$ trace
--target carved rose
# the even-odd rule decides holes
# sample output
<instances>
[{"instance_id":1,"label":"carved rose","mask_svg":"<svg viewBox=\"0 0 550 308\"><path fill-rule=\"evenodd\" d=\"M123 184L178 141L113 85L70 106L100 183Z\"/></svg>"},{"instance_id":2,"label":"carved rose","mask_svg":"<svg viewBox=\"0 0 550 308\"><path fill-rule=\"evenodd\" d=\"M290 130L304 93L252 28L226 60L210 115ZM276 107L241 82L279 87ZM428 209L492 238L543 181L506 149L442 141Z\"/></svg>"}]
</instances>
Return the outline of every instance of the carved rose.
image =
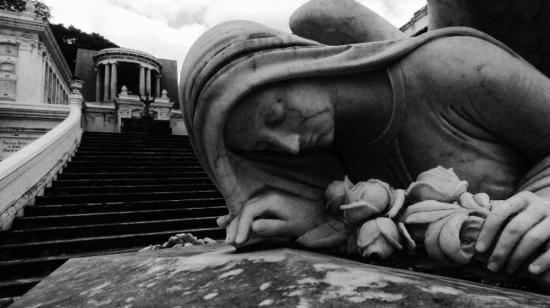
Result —
<instances>
[{"instance_id":1,"label":"carved rose","mask_svg":"<svg viewBox=\"0 0 550 308\"><path fill-rule=\"evenodd\" d=\"M345 203L346 192L353 187L353 183L349 180L347 175L343 181L335 181L330 184L327 188L325 192L325 197L327 201L326 207L331 214L336 214L340 212L340 206Z\"/></svg>"},{"instance_id":2,"label":"carved rose","mask_svg":"<svg viewBox=\"0 0 550 308\"><path fill-rule=\"evenodd\" d=\"M384 212L388 207L392 198L392 194L389 185L379 180L369 180L366 182L359 182L346 191L345 200L346 204L341 206L340 209L344 211L344 218L351 223L360 223L373 216Z\"/></svg>"},{"instance_id":3,"label":"carved rose","mask_svg":"<svg viewBox=\"0 0 550 308\"><path fill-rule=\"evenodd\" d=\"M410 201L417 202L427 200L434 200L444 202L452 202L458 199L459 196L467 190L468 184L466 181L461 181L455 173L452 167L449 169L439 166L422 173L417 177L417 181L412 183L407 190L407 196Z\"/></svg>"},{"instance_id":4,"label":"carved rose","mask_svg":"<svg viewBox=\"0 0 550 308\"><path fill-rule=\"evenodd\" d=\"M383 260L391 256L396 249L402 250L399 232L396 225L391 219L385 217L381 217L365 222L358 231L357 238L357 242L361 255L368 258Z\"/></svg>"},{"instance_id":5,"label":"carved rose","mask_svg":"<svg viewBox=\"0 0 550 308\"><path fill-rule=\"evenodd\" d=\"M470 262L475 253L475 243L476 241L486 216L487 210L477 203L473 195L466 193L460 197L462 202L446 203L433 200L423 201L415 204L408 207L403 215L402 220L408 227L414 228L415 225L424 225L424 233L412 233L416 240L423 240L426 251L430 257L446 265L461 264L466 264Z\"/></svg>"}]
</instances>

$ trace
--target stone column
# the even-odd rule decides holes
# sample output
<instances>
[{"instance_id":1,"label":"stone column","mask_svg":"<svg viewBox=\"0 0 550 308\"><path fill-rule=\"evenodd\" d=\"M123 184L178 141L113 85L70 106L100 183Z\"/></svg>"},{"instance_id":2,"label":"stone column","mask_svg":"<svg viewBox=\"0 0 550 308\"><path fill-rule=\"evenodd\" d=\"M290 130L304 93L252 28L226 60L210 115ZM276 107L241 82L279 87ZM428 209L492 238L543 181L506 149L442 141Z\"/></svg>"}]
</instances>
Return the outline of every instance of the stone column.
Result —
<instances>
[{"instance_id":1,"label":"stone column","mask_svg":"<svg viewBox=\"0 0 550 308\"><path fill-rule=\"evenodd\" d=\"M96 87L95 96L96 102L100 102L101 100L101 70L98 68L95 69L96 73Z\"/></svg>"},{"instance_id":2,"label":"stone column","mask_svg":"<svg viewBox=\"0 0 550 308\"><path fill-rule=\"evenodd\" d=\"M150 96L152 95L151 86L151 69L147 69L146 72L146 93Z\"/></svg>"},{"instance_id":3,"label":"stone column","mask_svg":"<svg viewBox=\"0 0 550 308\"><path fill-rule=\"evenodd\" d=\"M117 94L117 63L112 63L111 66L111 74L110 93L110 100L112 100L116 98Z\"/></svg>"},{"instance_id":4,"label":"stone column","mask_svg":"<svg viewBox=\"0 0 550 308\"><path fill-rule=\"evenodd\" d=\"M156 92L155 96L158 97L162 96L161 95L160 84L161 78L161 74L158 74L155 76L156 80Z\"/></svg>"},{"instance_id":5,"label":"stone column","mask_svg":"<svg viewBox=\"0 0 550 308\"><path fill-rule=\"evenodd\" d=\"M110 69L109 64L104 64L104 74L105 72L104 81L104 95L103 100L105 101L109 101L110 95L109 97L110 79Z\"/></svg>"},{"instance_id":6,"label":"stone column","mask_svg":"<svg viewBox=\"0 0 550 308\"><path fill-rule=\"evenodd\" d=\"M140 66L139 84L139 93L140 95L144 95L145 93L145 68L142 66Z\"/></svg>"}]
</instances>

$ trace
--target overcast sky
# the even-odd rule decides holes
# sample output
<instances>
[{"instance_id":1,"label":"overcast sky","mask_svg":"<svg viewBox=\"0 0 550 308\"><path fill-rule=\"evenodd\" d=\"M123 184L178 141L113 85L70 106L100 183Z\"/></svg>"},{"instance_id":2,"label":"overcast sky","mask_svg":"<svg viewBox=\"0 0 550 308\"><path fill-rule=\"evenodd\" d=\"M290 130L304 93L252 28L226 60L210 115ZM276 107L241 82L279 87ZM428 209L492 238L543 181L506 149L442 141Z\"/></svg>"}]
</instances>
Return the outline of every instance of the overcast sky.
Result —
<instances>
[{"instance_id":1,"label":"overcast sky","mask_svg":"<svg viewBox=\"0 0 550 308\"><path fill-rule=\"evenodd\" d=\"M288 31L288 19L292 12L308 0L43 0L51 9L53 23L61 23L74 26L88 33L96 32L122 47L141 50L152 54L157 57L177 60L180 67L187 52L194 40L210 27L224 21L237 19L252 20L277 29ZM399 27L408 21L416 10L424 6L427 0L358 0L359 2L375 11Z\"/></svg>"}]
</instances>

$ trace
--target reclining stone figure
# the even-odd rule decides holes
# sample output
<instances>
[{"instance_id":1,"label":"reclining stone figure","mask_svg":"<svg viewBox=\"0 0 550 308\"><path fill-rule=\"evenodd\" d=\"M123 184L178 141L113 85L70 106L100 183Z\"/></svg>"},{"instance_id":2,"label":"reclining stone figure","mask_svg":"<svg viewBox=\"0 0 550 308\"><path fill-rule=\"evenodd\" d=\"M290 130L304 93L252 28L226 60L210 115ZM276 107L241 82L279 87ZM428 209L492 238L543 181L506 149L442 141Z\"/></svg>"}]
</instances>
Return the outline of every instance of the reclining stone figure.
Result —
<instances>
[{"instance_id":1,"label":"reclining stone figure","mask_svg":"<svg viewBox=\"0 0 550 308\"><path fill-rule=\"evenodd\" d=\"M229 214L219 219L219 224L227 230L227 242L239 246L268 238L296 239L327 221L324 192L330 183L348 176L353 182L378 179L396 188L406 189L420 173L438 166L453 168L458 176L469 183L468 191L473 194L486 193L493 200L505 200L489 214L477 240L476 249L479 254L492 249L486 265L493 271L506 270L512 275L523 263L531 275L542 277L550 288L550 252L543 247L550 237L550 80L504 44L486 34L470 28L454 27L433 30L417 37L403 38L394 33L387 40L334 46L268 28L252 22L236 21L218 25L199 38L190 51L183 66L181 92L188 131L197 156L228 202Z\"/></svg>"}]
</instances>

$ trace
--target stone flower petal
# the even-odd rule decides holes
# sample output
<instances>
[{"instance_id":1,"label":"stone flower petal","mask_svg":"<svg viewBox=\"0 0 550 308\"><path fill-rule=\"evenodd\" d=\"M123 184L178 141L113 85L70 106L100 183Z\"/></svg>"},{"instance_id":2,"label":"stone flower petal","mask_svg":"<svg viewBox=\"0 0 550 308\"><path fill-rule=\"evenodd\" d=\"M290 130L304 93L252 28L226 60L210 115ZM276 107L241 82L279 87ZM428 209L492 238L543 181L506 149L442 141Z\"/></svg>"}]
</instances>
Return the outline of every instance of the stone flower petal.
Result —
<instances>
[{"instance_id":1,"label":"stone flower petal","mask_svg":"<svg viewBox=\"0 0 550 308\"><path fill-rule=\"evenodd\" d=\"M408 206L400 220L408 224L421 224L432 223L440 219L444 218L457 212L468 212L457 204L446 203L433 200L427 200Z\"/></svg>"},{"instance_id":2,"label":"stone flower petal","mask_svg":"<svg viewBox=\"0 0 550 308\"><path fill-rule=\"evenodd\" d=\"M442 227L454 216L450 215L431 224L430 224L425 233L424 242L425 249L428 255L433 259L439 262L444 265L451 266L455 265L446 255L441 248L439 242Z\"/></svg>"},{"instance_id":3,"label":"stone flower petal","mask_svg":"<svg viewBox=\"0 0 550 308\"><path fill-rule=\"evenodd\" d=\"M381 260L388 258L396 249L402 249L400 242L400 236L394 222L390 219L381 217L376 219L365 222L358 231L357 238L357 243L361 253L364 257L371 258L375 258Z\"/></svg>"},{"instance_id":4,"label":"stone flower petal","mask_svg":"<svg viewBox=\"0 0 550 308\"><path fill-rule=\"evenodd\" d=\"M484 208L483 207L479 205L477 201L474 199L474 195L468 192L464 192L466 193L461 194L459 198L459 202L461 206L467 209L476 210L481 210Z\"/></svg>"},{"instance_id":5,"label":"stone flower petal","mask_svg":"<svg viewBox=\"0 0 550 308\"><path fill-rule=\"evenodd\" d=\"M475 253L470 249L465 250L460 239L460 232L463 224L468 218L467 214L462 213L453 216L446 222L440 230L439 239L439 245L446 256L454 262L461 265L469 263Z\"/></svg>"},{"instance_id":6,"label":"stone flower petal","mask_svg":"<svg viewBox=\"0 0 550 308\"><path fill-rule=\"evenodd\" d=\"M481 229L485 221L485 219L481 217L470 215L466 221L464 222L460 232L460 238L463 245L471 243L475 244L479 235Z\"/></svg>"},{"instance_id":7,"label":"stone flower petal","mask_svg":"<svg viewBox=\"0 0 550 308\"><path fill-rule=\"evenodd\" d=\"M382 211L387 206L391 199L391 192L390 188L388 184L378 180L372 179L365 182L359 182L346 192L346 202L351 203L357 201L365 201L377 207L381 207Z\"/></svg>"},{"instance_id":8,"label":"stone flower petal","mask_svg":"<svg viewBox=\"0 0 550 308\"><path fill-rule=\"evenodd\" d=\"M306 247L313 248L331 248L336 247L345 243L348 237L352 230L343 222L338 220L331 220L307 232L297 239L296 241L300 244Z\"/></svg>"},{"instance_id":9,"label":"stone flower petal","mask_svg":"<svg viewBox=\"0 0 550 308\"><path fill-rule=\"evenodd\" d=\"M391 219L384 217L380 217L375 220L378 228L382 234L391 245L400 250L402 249L402 245L400 243L400 235L397 227L395 223Z\"/></svg>"},{"instance_id":10,"label":"stone flower petal","mask_svg":"<svg viewBox=\"0 0 550 308\"><path fill-rule=\"evenodd\" d=\"M398 229L402 237L405 244L405 246L409 251L413 251L417 248L416 243L406 228L405 224L403 222L399 222L398 225Z\"/></svg>"},{"instance_id":11,"label":"stone flower petal","mask_svg":"<svg viewBox=\"0 0 550 308\"><path fill-rule=\"evenodd\" d=\"M340 210L341 205L345 203L345 195L341 195L333 198L327 201L326 206L327 211L331 214L335 215L341 212L341 208Z\"/></svg>"},{"instance_id":12,"label":"stone flower petal","mask_svg":"<svg viewBox=\"0 0 550 308\"><path fill-rule=\"evenodd\" d=\"M327 201L326 207L330 213L335 214L340 212L340 207L345 201L346 192L353 187L353 185L346 175L344 181L343 181L335 181L330 184L325 191L325 197Z\"/></svg>"},{"instance_id":13,"label":"stone flower petal","mask_svg":"<svg viewBox=\"0 0 550 308\"><path fill-rule=\"evenodd\" d=\"M490 207L490 201L485 200L486 195L488 199L488 195L482 193L474 195L470 193L466 192L461 194L459 198L459 202L462 207L466 209L473 211L486 218L489 214L489 208L482 205L488 203ZM483 204L477 201L480 200Z\"/></svg>"},{"instance_id":14,"label":"stone flower petal","mask_svg":"<svg viewBox=\"0 0 550 308\"><path fill-rule=\"evenodd\" d=\"M342 205L340 208L344 213L344 218L350 223L354 224L363 222L367 219L371 217L380 213L380 209L375 207L372 205L364 201L357 201L349 204Z\"/></svg>"},{"instance_id":15,"label":"stone flower petal","mask_svg":"<svg viewBox=\"0 0 550 308\"><path fill-rule=\"evenodd\" d=\"M375 220L371 220L366 222L365 222L358 231L357 238L357 243L360 248L364 248L371 244L378 239L381 235L381 233L377 225Z\"/></svg>"},{"instance_id":16,"label":"stone flower petal","mask_svg":"<svg viewBox=\"0 0 550 308\"><path fill-rule=\"evenodd\" d=\"M380 237L374 242L370 245L363 249L361 253L363 257L370 259L380 260L384 260L388 258L392 255L395 250L393 246L386 241L384 237Z\"/></svg>"},{"instance_id":17,"label":"stone flower petal","mask_svg":"<svg viewBox=\"0 0 550 308\"><path fill-rule=\"evenodd\" d=\"M386 215L387 217L392 218L396 217L403 207L405 202L406 196L405 190L399 189L397 189L392 191L392 202L389 209L388 213Z\"/></svg>"},{"instance_id":18,"label":"stone flower petal","mask_svg":"<svg viewBox=\"0 0 550 308\"><path fill-rule=\"evenodd\" d=\"M366 182L360 182L354 185L351 189L347 190L345 201L347 204L341 206L340 209L344 211L344 216L349 223L361 223L371 217L379 214L385 211L392 198L391 190L388 184L377 180L370 180Z\"/></svg>"},{"instance_id":19,"label":"stone flower petal","mask_svg":"<svg viewBox=\"0 0 550 308\"><path fill-rule=\"evenodd\" d=\"M467 190L468 184L466 181L461 181L452 168L448 169L439 166L422 173L417 177L417 181L412 183L407 190L407 196L412 202L416 202L426 200L435 200L443 202L453 202L457 200L459 196Z\"/></svg>"}]
</instances>

